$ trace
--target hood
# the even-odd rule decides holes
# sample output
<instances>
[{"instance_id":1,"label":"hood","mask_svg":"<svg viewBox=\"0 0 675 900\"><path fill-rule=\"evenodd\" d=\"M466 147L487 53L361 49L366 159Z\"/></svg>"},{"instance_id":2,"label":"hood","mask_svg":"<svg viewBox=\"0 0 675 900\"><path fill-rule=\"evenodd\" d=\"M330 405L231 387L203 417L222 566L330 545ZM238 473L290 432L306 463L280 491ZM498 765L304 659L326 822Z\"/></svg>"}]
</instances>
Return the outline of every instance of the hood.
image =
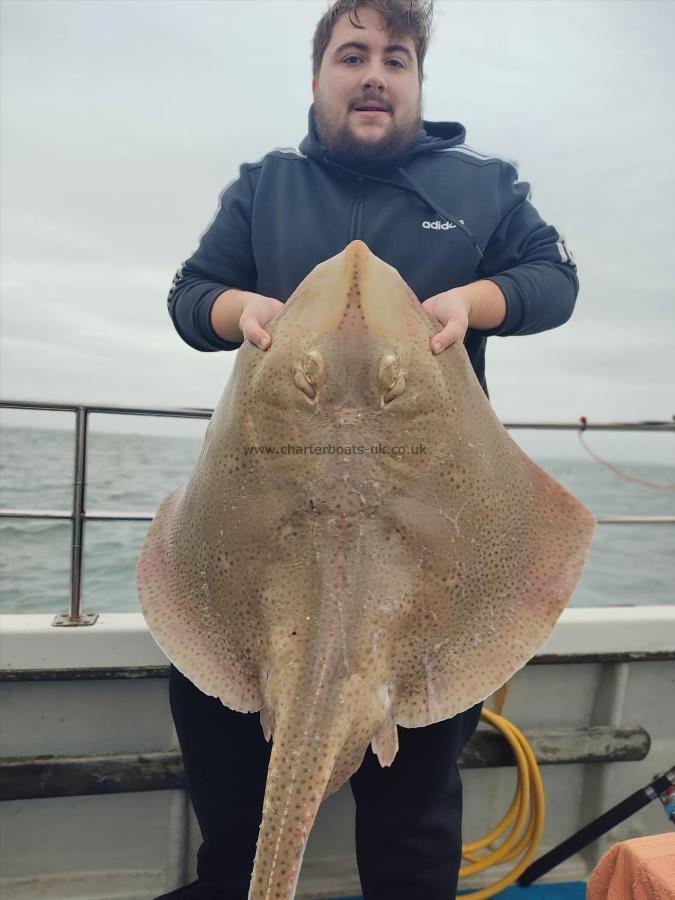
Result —
<instances>
[{"instance_id":1,"label":"hood","mask_svg":"<svg viewBox=\"0 0 675 900\"><path fill-rule=\"evenodd\" d=\"M363 171L345 166L331 158L330 152L321 144L316 127L313 102L309 107L308 122L308 133L299 145L299 150L307 157L331 169L341 171L343 175L385 183L416 195L435 212L454 224L469 238L481 259L483 255L472 233L463 223L434 201L421 186L414 181L406 170L412 160L428 152L458 145L464 142L466 131L460 122L432 122L423 120L423 127L418 131L415 141L397 163L383 167L380 174L376 176L370 171Z\"/></svg>"}]
</instances>

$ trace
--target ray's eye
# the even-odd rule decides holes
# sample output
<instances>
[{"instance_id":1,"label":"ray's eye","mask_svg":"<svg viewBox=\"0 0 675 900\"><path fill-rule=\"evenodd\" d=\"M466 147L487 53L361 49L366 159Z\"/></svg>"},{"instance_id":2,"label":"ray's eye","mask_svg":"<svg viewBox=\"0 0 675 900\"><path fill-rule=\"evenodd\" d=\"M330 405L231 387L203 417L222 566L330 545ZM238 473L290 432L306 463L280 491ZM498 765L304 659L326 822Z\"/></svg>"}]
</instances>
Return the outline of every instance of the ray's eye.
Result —
<instances>
[{"instance_id":1,"label":"ray's eye","mask_svg":"<svg viewBox=\"0 0 675 900\"><path fill-rule=\"evenodd\" d=\"M316 395L316 388L312 383L303 367L298 365L294 369L294 383L305 395L311 399L315 399Z\"/></svg>"},{"instance_id":2,"label":"ray's eye","mask_svg":"<svg viewBox=\"0 0 675 900\"><path fill-rule=\"evenodd\" d=\"M378 376L378 382L380 387L384 392L382 399L383 404L386 404L402 394L406 387L406 375L400 368L399 360L397 356L393 354L386 354L382 359L380 364Z\"/></svg>"},{"instance_id":3,"label":"ray's eye","mask_svg":"<svg viewBox=\"0 0 675 900\"><path fill-rule=\"evenodd\" d=\"M318 386L324 381L324 364L322 355L317 350L310 350L302 364L296 364L294 371L294 382L297 387L311 399L315 399Z\"/></svg>"}]
</instances>

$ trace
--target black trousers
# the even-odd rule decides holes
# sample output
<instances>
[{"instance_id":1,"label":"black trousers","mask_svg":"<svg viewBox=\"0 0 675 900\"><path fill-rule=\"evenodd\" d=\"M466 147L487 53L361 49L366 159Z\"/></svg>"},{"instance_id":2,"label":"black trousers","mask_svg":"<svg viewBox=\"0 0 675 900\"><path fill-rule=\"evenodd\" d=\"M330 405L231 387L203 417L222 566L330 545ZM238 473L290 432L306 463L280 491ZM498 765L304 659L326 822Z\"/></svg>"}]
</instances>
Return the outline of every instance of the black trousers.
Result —
<instances>
[{"instance_id":1,"label":"black trousers","mask_svg":"<svg viewBox=\"0 0 675 900\"><path fill-rule=\"evenodd\" d=\"M364 900L454 900L461 858L462 785L455 761L478 724L482 703L459 715L425 728L407 729L399 726L399 751L391 767L382 768L369 746L360 769L350 779L356 805L356 852ZM198 852L198 879L206 900L247 900L262 810L264 792L271 747L264 739L258 715L234 712L201 692L172 665L170 672L170 703L184 762L187 787L204 840Z\"/></svg>"}]
</instances>

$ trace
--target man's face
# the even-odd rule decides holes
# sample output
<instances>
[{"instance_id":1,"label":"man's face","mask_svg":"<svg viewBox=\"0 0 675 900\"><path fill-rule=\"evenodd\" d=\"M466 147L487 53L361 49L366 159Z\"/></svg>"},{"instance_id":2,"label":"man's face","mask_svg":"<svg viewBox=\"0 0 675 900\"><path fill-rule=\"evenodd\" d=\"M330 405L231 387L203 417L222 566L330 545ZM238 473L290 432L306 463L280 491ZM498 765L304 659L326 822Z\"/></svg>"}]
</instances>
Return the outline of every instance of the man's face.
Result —
<instances>
[{"instance_id":1,"label":"man's face","mask_svg":"<svg viewBox=\"0 0 675 900\"><path fill-rule=\"evenodd\" d=\"M358 17L365 29L353 27L346 12L335 23L330 41L324 53L318 77L312 81L316 125L321 142L333 155L350 164L372 169L396 160L411 146L422 124L421 93L414 45L410 37L392 41L384 27L384 20L380 14L368 8L359 8ZM364 107L373 104L383 110L379 112L358 111Z\"/></svg>"}]
</instances>

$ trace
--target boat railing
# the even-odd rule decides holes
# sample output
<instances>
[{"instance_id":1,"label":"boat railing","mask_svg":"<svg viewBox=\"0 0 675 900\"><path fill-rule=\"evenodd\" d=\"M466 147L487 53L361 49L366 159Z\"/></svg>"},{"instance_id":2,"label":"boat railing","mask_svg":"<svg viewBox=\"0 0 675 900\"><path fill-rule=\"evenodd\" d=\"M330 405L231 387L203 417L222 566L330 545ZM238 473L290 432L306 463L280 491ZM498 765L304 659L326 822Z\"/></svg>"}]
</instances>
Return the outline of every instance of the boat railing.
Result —
<instances>
[{"instance_id":1,"label":"boat railing","mask_svg":"<svg viewBox=\"0 0 675 900\"><path fill-rule=\"evenodd\" d=\"M86 512L87 443L89 416L93 414L125 415L193 419L210 419L213 410L206 408L157 407L49 402L0 399L0 408L73 413L75 434L72 506L71 510L0 509L0 517L72 521L70 576L70 612L55 616L52 622L53 627L94 625L99 614L83 612L81 587L84 544L84 526L87 521L151 521L155 514L147 512L133 512L123 513L103 511ZM576 422L503 422L504 427L511 430L605 431L649 432L675 432L675 421L602 422L592 423L584 419ZM616 515L596 517L599 525L650 525L675 524L675 516L655 516Z\"/></svg>"}]
</instances>

